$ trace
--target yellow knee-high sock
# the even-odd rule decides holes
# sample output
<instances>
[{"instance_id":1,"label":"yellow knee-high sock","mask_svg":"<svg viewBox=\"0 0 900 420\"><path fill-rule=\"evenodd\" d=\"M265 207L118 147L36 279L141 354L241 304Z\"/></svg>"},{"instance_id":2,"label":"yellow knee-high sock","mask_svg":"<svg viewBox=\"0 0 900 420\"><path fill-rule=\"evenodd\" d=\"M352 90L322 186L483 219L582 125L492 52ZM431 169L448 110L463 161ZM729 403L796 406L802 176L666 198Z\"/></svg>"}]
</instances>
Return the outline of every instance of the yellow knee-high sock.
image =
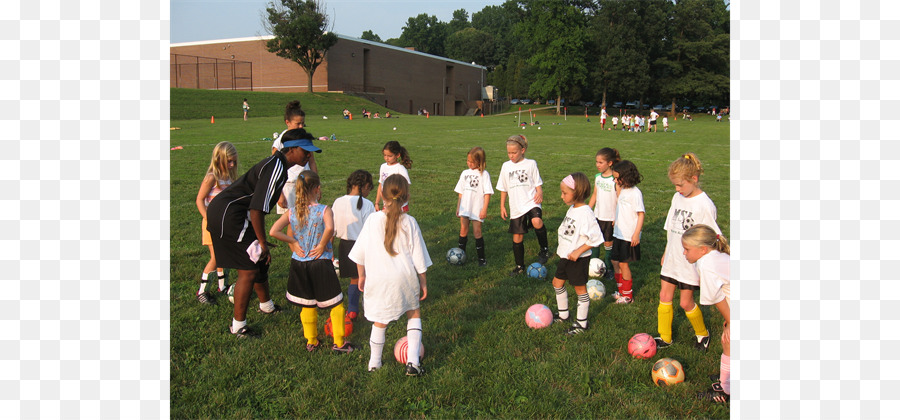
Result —
<instances>
[{"instance_id":1,"label":"yellow knee-high sock","mask_svg":"<svg viewBox=\"0 0 900 420\"><path fill-rule=\"evenodd\" d=\"M317 337L318 331L317 332L318 313L316 308L304 307L301 311L300 317L303 328L303 332L308 344L317 345L318 341Z\"/></svg>"},{"instance_id":2,"label":"yellow knee-high sock","mask_svg":"<svg viewBox=\"0 0 900 420\"><path fill-rule=\"evenodd\" d=\"M345 310L343 304L338 304L337 306L333 307L330 313L330 319L332 324L332 328L334 344L338 347L342 347L344 344L345 328L344 324Z\"/></svg>"},{"instance_id":3,"label":"yellow knee-high sock","mask_svg":"<svg viewBox=\"0 0 900 420\"><path fill-rule=\"evenodd\" d=\"M671 301L667 302L660 301L658 308L658 330L661 339L669 343L672 342L672 327L674 312Z\"/></svg>"},{"instance_id":4,"label":"yellow knee-high sock","mask_svg":"<svg viewBox=\"0 0 900 420\"><path fill-rule=\"evenodd\" d=\"M703 320L702 313L698 305L695 304L694 308L691 310L686 312L686 315L693 327L697 336L708 336L709 334L707 329Z\"/></svg>"}]
</instances>

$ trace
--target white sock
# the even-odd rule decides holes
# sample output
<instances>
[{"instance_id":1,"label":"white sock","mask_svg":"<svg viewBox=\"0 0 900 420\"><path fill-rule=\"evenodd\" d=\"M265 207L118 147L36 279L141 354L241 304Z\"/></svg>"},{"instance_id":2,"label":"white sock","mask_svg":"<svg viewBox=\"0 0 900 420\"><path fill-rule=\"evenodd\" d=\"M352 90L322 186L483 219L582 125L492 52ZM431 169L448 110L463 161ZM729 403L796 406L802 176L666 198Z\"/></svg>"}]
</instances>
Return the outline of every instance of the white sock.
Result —
<instances>
[{"instance_id":1,"label":"white sock","mask_svg":"<svg viewBox=\"0 0 900 420\"><path fill-rule=\"evenodd\" d=\"M730 356L723 355L722 353L720 363L720 380L722 388L725 393L730 395Z\"/></svg>"},{"instance_id":2,"label":"white sock","mask_svg":"<svg viewBox=\"0 0 900 420\"><path fill-rule=\"evenodd\" d=\"M370 368L380 368L382 365L382 353L386 338L386 327L383 328L373 325L371 330L370 339L370 358L368 366Z\"/></svg>"},{"instance_id":3,"label":"white sock","mask_svg":"<svg viewBox=\"0 0 900 420\"><path fill-rule=\"evenodd\" d=\"M268 312L272 312L275 308L275 304L274 304L273 300L270 299L269 301L265 302L260 302L259 305L260 310L261 310L268 313Z\"/></svg>"},{"instance_id":4,"label":"white sock","mask_svg":"<svg viewBox=\"0 0 900 420\"><path fill-rule=\"evenodd\" d=\"M568 297L566 288L564 286L560 288L554 288L556 294L556 298L559 317L562 319L569 319L568 308Z\"/></svg>"},{"instance_id":5,"label":"white sock","mask_svg":"<svg viewBox=\"0 0 900 420\"><path fill-rule=\"evenodd\" d=\"M576 322L583 328L587 328L588 322L587 320L590 300L587 293L577 295L577 300L578 300L576 312Z\"/></svg>"},{"instance_id":6,"label":"white sock","mask_svg":"<svg viewBox=\"0 0 900 420\"><path fill-rule=\"evenodd\" d=\"M225 288L225 276L224 272L218 272L218 277L219 291L223 291Z\"/></svg>"},{"instance_id":7,"label":"white sock","mask_svg":"<svg viewBox=\"0 0 900 420\"><path fill-rule=\"evenodd\" d=\"M247 321L246 320L242 321L238 321L235 319L233 319L231 328L231 332L234 334L235 333L241 328L245 327L247 325Z\"/></svg>"},{"instance_id":8,"label":"white sock","mask_svg":"<svg viewBox=\"0 0 900 420\"><path fill-rule=\"evenodd\" d=\"M412 363L418 367L420 360L420 351L422 336L422 325L421 318L412 318L408 320L407 328L408 352L407 361Z\"/></svg>"},{"instance_id":9,"label":"white sock","mask_svg":"<svg viewBox=\"0 0 900 420\"><path fill-rule=\"evenodd\" d=\"M208 280L208 273L203 272L201 276L201 280L200 287L197 293L198 295L204 293L208 283L207 278Z\"/></svg>"}]
</instances>

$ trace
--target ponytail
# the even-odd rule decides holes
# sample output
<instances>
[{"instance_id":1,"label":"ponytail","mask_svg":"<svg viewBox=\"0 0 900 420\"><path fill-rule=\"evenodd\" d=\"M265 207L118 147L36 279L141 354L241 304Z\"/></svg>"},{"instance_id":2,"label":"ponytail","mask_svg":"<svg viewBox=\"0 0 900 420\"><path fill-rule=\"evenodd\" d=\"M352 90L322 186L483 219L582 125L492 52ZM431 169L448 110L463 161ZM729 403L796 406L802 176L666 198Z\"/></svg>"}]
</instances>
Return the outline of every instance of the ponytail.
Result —
<instances>
[{"instance_id":1,"label":"ponytail","mask_svg":"<svg viewBox=\"0 0 900 420\"><path fill-rule=\"evenodd\" d=\"M409 184L403 176L398 174L393 174L385 179L382 185L382 191L385 203L384 210L386 217L384 243L385 249L390 256L395 256L399 253L394 250L393 244L399 230L399 221L402 214L402 207L409 197Z\"/></svg>"},{"instance_id":2,"label":"ponytail","mask_svg":"<svg viewBox=\"0 0 900 420\"><path fill-rule=\"evenodd\" d=\"M722 253L730 255L730 247L728 242L724 235L717 234L712 228L704 224L697 224L686 230L682 236L682 241L697 247L704 246Z\"/></svg>"},{"instance_id":3,"label":"ponytail","mask_svg":"<svg viewBox=\"0 0 900 420\"><path fill-rule=\"evenodd\" d=\"M295 192L296 197L294 209L296 219L299 225L303 224L309 212L309 205L313 200L311 196L316 187L320 186L320 178L314 171L302 171L299 175L296 181Z\"/></svg>"}]
</instances>

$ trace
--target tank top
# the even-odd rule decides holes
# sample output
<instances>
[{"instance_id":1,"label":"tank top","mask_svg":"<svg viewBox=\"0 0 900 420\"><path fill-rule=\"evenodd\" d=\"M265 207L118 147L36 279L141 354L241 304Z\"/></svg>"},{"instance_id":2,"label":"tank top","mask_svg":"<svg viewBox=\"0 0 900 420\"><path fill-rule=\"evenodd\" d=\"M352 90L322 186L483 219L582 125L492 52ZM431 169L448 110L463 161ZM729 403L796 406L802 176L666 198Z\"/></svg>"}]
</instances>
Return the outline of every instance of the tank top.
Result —
<instances>
[{"instance_id":1,"label":"tank top","mask_svg":"<svg viewBox=\"0 0 900 420\"><path fill-rule=\"evenodd\" d=\"M323 214L327 206L323 204L309 205L309 213L301 226L297 219L296 214L293 208L289 209L290 213L289 219L294 238L298 241L301 248L306 254L316 247L321 240L325 227ZM332 245L329 240L323 253L317 259L332 259L333 255ZM301 257L294 253L291 258L300 261L310 261L314 259L307 256Z\"/></svg>"}]
</instances>

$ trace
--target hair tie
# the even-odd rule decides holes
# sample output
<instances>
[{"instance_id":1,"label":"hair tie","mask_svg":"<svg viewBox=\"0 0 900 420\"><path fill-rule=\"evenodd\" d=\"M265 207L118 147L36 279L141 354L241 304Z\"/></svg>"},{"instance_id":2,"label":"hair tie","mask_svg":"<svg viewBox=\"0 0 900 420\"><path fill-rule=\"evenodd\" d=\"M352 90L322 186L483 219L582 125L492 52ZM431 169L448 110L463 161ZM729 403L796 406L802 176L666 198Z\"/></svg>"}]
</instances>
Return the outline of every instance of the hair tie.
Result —
<instances>
[{"instance_id":1,"label":"hair tie","mask_svg":"<svg viewBox=\"0 0 900 420\"><path fill-rule=\"evenodd\" d=\"M718 234L716 234L716 241L719 241L720 237L720 235Z\"/></svg>"},{"instance_id":2,"label":"hair tie","mask_svg":"<svg viewBox=\"0 0 900 420\"><path fill-rule=\"evenodd\" d=\"M299 178L305 180L305 178L303 174L301 172L299 175Z\"/></svg>"},{"instance_id":3,"label":"hair tie","mask_svg":"<svg viewBox=\"0 0 900 420\"><path fill-rule=\"evenodd\" d=\"M562 180L562 183L568 187L573 190L575 189L575 183L574 179L571 174Z\"/></svg>"},{"instance_id":4,"label":"hair tie","mask_svg":"<svg viewBox=\"0 0 900 420\"><path fill-rule=\"evenodd\" d=\"M684 157L683 158L687 159L688 160L692 159L690 157L690 155L686 154L682 156Z\"/></svg>"}]
</instances>

